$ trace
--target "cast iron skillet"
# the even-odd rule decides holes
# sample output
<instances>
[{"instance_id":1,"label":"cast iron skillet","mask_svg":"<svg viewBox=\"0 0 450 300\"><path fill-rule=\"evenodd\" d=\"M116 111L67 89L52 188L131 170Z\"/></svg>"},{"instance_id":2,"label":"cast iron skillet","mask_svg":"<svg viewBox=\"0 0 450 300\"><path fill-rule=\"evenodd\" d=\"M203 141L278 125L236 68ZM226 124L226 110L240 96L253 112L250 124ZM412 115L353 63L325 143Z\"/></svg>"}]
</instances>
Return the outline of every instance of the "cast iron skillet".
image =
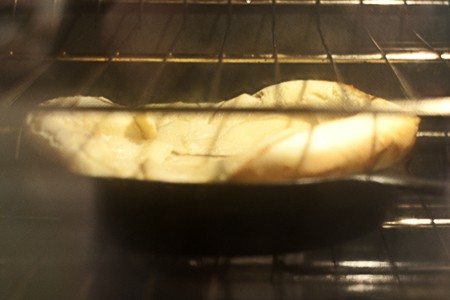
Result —
<instances>
[{"instance_id":1,"label":"cast iron skillet","mask_svg":"<svg viewBox=\"0 0 450 300\"><path fill-rule=\"evenodd\" d=\"M180 184L157 182L149 182L127 179L93 178L98 195L97 212L99 228L102 234L106 234L125 247L147 252L194 255L230 255L283 253L328 245L357 236L377 226L382 222L392 203L398 196L401 189L442 194L445 192L445 186L433 180L422 179L405 174L390 176L385 174L359 175L339 178L303 180L284 184ZM441 106L423 110L422 115L439 114ZM421 113L422 102L416 101L408 105L419 105L413 110Z\"/></svg>"},{"instance_id":2,"label":"cast iron skillet","mask_svg":"<svg viewBox=\"0 0 450 300\"><path fill-rule=\"evenodd\" d=\"M443 195L446 191L445 182L431 178L442 165L435 157L444 145L418 141L415 149L403 168L375 174L356 175L337 178L304 179L285 184L184 184L140 181L129 179L87 177L71 174L57 166L52 165L29 147L24 147L29 151L22 151L21 158L26 165L32 163L40 169L50 169L54 177L56 171L77 179L92 181L95 187L96 198L96 221L99 234L117 244L128 249L150 253L186 255L247 255L270 254L293 252L330 245L356 237L376 228L385 219L395 199L405 191Z\"/></svg>"},{"instance_id":3,"label":"cast iron skillet","mask_svg":"<svg viewBox=\"0 0 450 300\"><path fill-rule=\"evenodd\" d=\"M355 237L377 227L383 220L393 201L401 189L419 190L422 192L443 193L445 187L435 181L406 176L378 174L328 179L299 180L294 183L254 185L244 184L179 184L119 179L96 178L99 203L97 211L102 231L121 245L135 250L154 253L185 255L241 255L272 254L298 251L328 245Z\"/></svg>"},{"instance_id":4,"label":"cast iron skillet","mask_svg":"<svg viewBox=\"0 0 450 300\"><path fill-rule=\"evenodd\" d=\"M285 184L243 185L235 184L177 184L117 179L95 179L99 198L98 214L101 227L117 242L127 247L147 252L192 255L220 255L269 254L293 252L330 245L356 237L376 228L384 221L395 201L405 193L410 195L421 194L437 196L447 195L446 181L448 177L448 140L420 138L417 142L409 158L398 167L374 174L322 179L301 180Z\"/></svg>"}]
</instances>

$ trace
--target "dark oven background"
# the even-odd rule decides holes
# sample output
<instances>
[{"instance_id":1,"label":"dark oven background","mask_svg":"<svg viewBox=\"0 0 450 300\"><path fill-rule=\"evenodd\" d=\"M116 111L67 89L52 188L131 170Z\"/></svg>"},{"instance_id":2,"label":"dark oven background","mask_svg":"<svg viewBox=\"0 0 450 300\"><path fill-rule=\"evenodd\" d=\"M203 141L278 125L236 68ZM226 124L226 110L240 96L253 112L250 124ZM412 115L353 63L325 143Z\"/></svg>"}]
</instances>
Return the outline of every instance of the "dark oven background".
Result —
<instances>
[{"instance_id":1,"label":"dark oven background","mask_svg":"<svg viewBox=\"0 0 450 300\"><path fill-rule=\"evenodd\" d=\"M396 190L395 203L382 223L361 236L324 247L273 255L186 257L138 252L118 244L99 228L96 210L97 192L91 181L58 172L29 154L21 137L20 125L23 115L13 114L15 106L29 108L46 99L79 94L103 96L119 103L131 105L154 102L181 101L218 101L244 93L252 93L270 84L293 79L321 79L345 82L373 95L398 99L450 96L450 7L448 1L257 1L125 1L1 0L0 5L0 151L0 299L116 299L153 298L174 299L447 299L450 295L450 206L447 193L432 194L422 190ZM450 154L448 132L449 121L445 118L423 118L415 149L408 165L411 174L440 182L447 181Z\"/></svg>"}]
</instances>

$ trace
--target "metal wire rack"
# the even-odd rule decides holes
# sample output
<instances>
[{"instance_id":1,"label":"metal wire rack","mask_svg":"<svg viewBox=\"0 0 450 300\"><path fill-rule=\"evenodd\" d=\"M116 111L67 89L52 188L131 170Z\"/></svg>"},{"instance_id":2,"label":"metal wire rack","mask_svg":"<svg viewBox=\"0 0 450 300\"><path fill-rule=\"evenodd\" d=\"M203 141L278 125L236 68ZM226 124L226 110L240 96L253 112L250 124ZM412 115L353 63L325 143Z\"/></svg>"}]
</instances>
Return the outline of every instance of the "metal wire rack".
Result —
<instances>
[{"instance_id":1,"label":"metal wire rack","mask_svg":"<svg viewBox=\"0 0 450 300\"><path fill-rule=\"evenodd\" d=\"M86 299L108 297L137 297L174 298L182 296L191 299L324 299L331 296L344 299L370 296L388 299L444 299L448 296L450 264L448 237L450 232L449 207L447 199L414 194L400 193L396 206L397 212L385 221L381 227L358 239L324 248L282 255L270 256L181 258L168 256L155 256L138 253L109 244L96 232L89 200L91 196L87 188L81 189L79 184L65 182L56 193L67 193L71 189L79 192L62 204L53 190L54 199L50 199L45 181L34 180L33 202L24 197L24 188L30 189L30 182L23 182L16 191L14 197L2 203L2 237L6 245L1 252L3 270L1 274L2 294L6 299L18 299L30 297L53 299L73 295L77 298Z\"/></svg>"},{"instance_id":2,"label":"metal wire rack","mask_svg":"<svg viewBox=\"0 0 450 300\"><path fill-rule=\"evenodd\" d=\"M448 36L448 2L403 2L385 6L362 2L341 4L331 6L318 2L313 5L293 1L289 4L273 1L267 5L240 5L230 1L222 5L202 5L185 1L180 4L161 5L145 1L86 1L78 6L69 1L75 7L66 14L59 1L52 1L51 15L43 13L26 33L12 36L1 47L3 60L34 61L37 65L32 65L28 73L8 87L3 103L11 103L49 68L61 62L90 63L95 66L85 77L80 92L92 85L107 69L116 68L118 63L125 65L132 63L157 65L156 70L152 70L151 78L140 98L148 97L164 78L168 65L192 64L207 65L214 69L213 80L219 80L226 65L266 65L272 68L272 83L281 81L280 67L289 70L301 65L305 67L319 65L328 72L326 65L331 66L331 73L325 76L332 80L351 81L342 74L348 66L372 64L385 66L372 68L378 72L386 66L391 70L384 71L401 85L401 93L393 96L420 97L423 92L415 90L408 82L416 79L408 79L402 70L403 66L422 64L426 66L438 64L438 72L442 73L441 81L447 77L450 54ZM20 1L14 1L14 5L5 9L9 17L5 24L5 32L12 34L21 21L38 8L21 7ZM217 83L211 85L210 99L218 87ZM446 91L441 91L437 95L447 95ZM343 11L339 14L335 13L336 8ZM60 20L61 14L67 17Z\"/></svg>"},{"instance_id":3,"label":"metal wire rack","mask_svg":"<svg viewBox=\"0 0 450 300\"><path fill-rule=\"evenodd\" d=\"M18 104L33 104L55 96L77 94L99 94L127 103L151 101L183 100L190 101L223 99L242 92L242 86L255 90L262 85L293 78L321 78L351 83L380 96L398 98L417 98L449 95L450 53L449 1L309 1L305 0L199 1L176 0L170 1L79 1L44 1L49 9L40 11L34 1L0 1L0 30L5 34L0 46L0 109L6 110ZM62 177L47 181L53 174L30 168L18 156L20 130L15 122L2 122L0 129L2 155L0 177L0 234L4 247L0 247L0 297L7 299L60 299L69 296L84 299L117 298L268 299L351 299L367 297L389 299L447 299L450 292L450 206L448 196L399 191L394 210L379 228L358 239L319 249L273 256L180 258L146 255L118 247L97 232L92 204L95 193L89 184ZM450 156L448 119L431 118L424 121L418 136L418 154L411 165L432 165L423 175L438 180L447 180Z\"/></svg>"}]
</instances>

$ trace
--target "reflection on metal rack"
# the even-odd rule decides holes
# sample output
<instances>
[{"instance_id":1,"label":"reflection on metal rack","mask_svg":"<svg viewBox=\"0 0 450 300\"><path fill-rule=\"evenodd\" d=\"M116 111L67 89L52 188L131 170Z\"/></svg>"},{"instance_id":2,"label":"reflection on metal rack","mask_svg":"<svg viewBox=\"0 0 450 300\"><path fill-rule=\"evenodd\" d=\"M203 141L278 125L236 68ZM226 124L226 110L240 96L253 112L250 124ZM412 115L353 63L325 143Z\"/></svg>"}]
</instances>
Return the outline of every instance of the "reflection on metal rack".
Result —
<instances>
[{"instance_id":1,"label":"reflection on metal rack","mask_svg":"<svg viewBox=\"0 0 450 300\"><path fill-rule=\"evenodd\" d=\"M431 227L435 225L444 226L448 227L449 225L450 227L450 219L446 218L438 219L416 218L403 218L405 219L401 219L392 221L388 221L383 224L383 228L405 227Z\"/></svg>"},{"instance_id":2,"label":"reflection on metal rack","mask_svg":"<svg viewBox=\"0 0 450 300\"><path fill-rule=\"evenodd\" d=\"M159 55L133 56L122 55L120 52L116 52L114 56L72 55L65 53L53 56L48 56L25 55L10 53L10 58L76 62L121 62L144 63L148 62L169 63L221 63L244 64L253 64L257 63L272 64L277 62L281 64L295 64L304 63L309 64L325 63L330 63L330 58L336 63L352 63L350 64L367 63L383 64L387 61L382 54L373 53L361 54L340 54L298 55L277 54L276 57L272 54L267 54L255 55L249 54L241 57L231 56L225 54L210 56L195 56L171 55L163 56ZM440 62L444 61L449 64L450 58L450 53L445 52L441 54L433 52L409 50L404 52L398 52L386 53L385 56L391 63L432 62Z\"/></svg>"},{"instance_id":3,"label":"reflection on metal rack","mask_svg":"<svg viewBox=\"0 0 450 300\"><path fill-rule=\"evenodd\" d=\"M186 3L191 4L227 4L230 2L234 5L247 5L270 4L274 2L277 4L306 5L315 5L319 3L322 5L358 5L362 4L367 5L388 5L392 6L415 5L449 5L449 0L319 0L321 1L313 0L95 0L93 1L85 0L78 2L83 3L96 2L97 6L105 5L111 3L119 3L136 4L140 5L157 3L172 4ZM13 5L17 6L18 3L22 5L32 5L34 4L23 0L13 0ZM52 1L54 6L59 5L65 1ZM71 3L72 0L66 1Z\"/></svg>"}]
</instances>

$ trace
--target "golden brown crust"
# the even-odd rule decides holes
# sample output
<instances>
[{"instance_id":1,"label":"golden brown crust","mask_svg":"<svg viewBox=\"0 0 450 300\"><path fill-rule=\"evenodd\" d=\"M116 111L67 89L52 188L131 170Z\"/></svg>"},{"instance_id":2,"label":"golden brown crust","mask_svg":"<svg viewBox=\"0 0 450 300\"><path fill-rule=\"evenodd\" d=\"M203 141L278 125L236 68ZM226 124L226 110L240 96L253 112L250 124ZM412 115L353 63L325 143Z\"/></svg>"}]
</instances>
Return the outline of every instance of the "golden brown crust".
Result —
<instances>
[{"instance_id":1,"label":"golden brown crust","mask_svg":"<svg viewBox=\"0 0 450 300\"><path fill-rule=\"evenodd\" d=\"M348 85L332 82L311 80L307 81L291 81L267 87L252 95L244 94L230 100L218 103L214 107L305 107L335 109L337 114L262 115L254 114L240 115L216 114L149 113L138 116L132 113L101 114L93 112L73 113L43 112L30 114L26 122L27 135L40 152L64 165L73 171L86 175L180 182L200 182L223 181L246 182L278 182L307 177L332 176L382 169L401 161L414 144L419 121L416 116L362 113L350 116L343 113L348 108L354 109L369 106L384 108L394 105L388 101L370 96ZM78 96L47 101L44 105L57 106L114 106L108 99ZM169 105L181 108L186 106L207 105L178 103Z\"/></svg>"},{"instance_id":2,"label":"golden brown crust","mask_svg":"<svg viewBox=\"0 0 450 300\"><path fill-rule=\"evenodd\" d=\"M402 116L382 115L377 116L364 114L318 125L302 132L293 132L267 141L256 147L254 152L245 154L228 162L225 167L229 180L241 182L265 182L284 181L299 178L325 176L334 176L383 169L401 161L407 154L414 143L418 124L418 118Z\"/></svg>"}]
</instances>

